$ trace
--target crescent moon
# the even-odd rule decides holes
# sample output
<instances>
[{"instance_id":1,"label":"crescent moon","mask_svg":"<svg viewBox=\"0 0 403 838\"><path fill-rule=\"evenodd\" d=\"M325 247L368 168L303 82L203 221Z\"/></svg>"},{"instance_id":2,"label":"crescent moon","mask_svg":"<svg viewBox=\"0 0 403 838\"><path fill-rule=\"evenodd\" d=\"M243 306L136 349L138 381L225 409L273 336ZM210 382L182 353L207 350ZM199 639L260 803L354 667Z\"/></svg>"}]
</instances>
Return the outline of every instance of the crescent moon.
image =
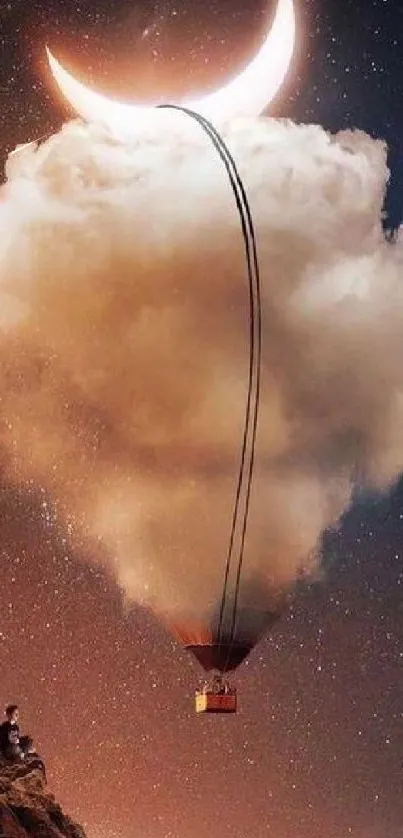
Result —
<instances>
[{"instance_id":1,"label":"crescent moon","mask_svg":"<svg viewBox=\"0 0 403 838\"><path fill-rule=\"evenodd\" d=\"M283 82L288 71L294 50L296 26L293 0L279 0L273 24L260 50L242 72L221 88L201 98L174 103L194 110L209 119L221 122L240 116L257 116L272 102ZM150 118L150 110L155 111L155 104L145 106L122 103L108 98L88 88L68 73L46 46L47 56L52 74L63 95L77 113L87 121L106 124L111 127L119 126L127 128Z\"/></svg>"}]
</instances>

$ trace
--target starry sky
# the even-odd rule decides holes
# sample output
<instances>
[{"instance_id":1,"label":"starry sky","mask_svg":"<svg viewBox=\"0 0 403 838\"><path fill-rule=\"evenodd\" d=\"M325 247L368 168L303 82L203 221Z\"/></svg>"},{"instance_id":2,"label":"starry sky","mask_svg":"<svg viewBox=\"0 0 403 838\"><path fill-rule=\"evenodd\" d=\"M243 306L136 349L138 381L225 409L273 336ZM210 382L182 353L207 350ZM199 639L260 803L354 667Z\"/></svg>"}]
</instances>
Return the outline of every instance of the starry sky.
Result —
<instances>
[{"instance_id":1,"label":"starry sky","mask_svg":"<svg viewBox=\"0 0 403 838\"><path fill-rule=\"evenodd\" d=\"M293 606L237 673L241 709L235 718L195 718L191 700L201 672L149 613L125 605L111 578L73 552L53 519L48 497L36 486L20 494L3 489L0 495L2 583L0 591L1 698L20 703L22 727L34 734L47 763L51 787L73 816L85 824L90 838L209 838L219 834L221 838L401 838L403 627L403 484L386 497L358 497L337 531L325 534L323 544L324 581L299 590ZM0 6L0 139L2 163L9 148L59 127L68 114L48 78L42 49L46 40L69 68L101 90L135 101L212 87L252 54L267 24L268 4L257 0L207 0L196 13L189 0L122 1L10 0ZM357 127L389 142L391 177L386 203L387 225L396 226L402 219L403 158L401 154L403 73L403 9L397 0L297 0L301 36L295 68L271 112L300 122L316 122L333 131Z\"/></svg>"}]
</instances>

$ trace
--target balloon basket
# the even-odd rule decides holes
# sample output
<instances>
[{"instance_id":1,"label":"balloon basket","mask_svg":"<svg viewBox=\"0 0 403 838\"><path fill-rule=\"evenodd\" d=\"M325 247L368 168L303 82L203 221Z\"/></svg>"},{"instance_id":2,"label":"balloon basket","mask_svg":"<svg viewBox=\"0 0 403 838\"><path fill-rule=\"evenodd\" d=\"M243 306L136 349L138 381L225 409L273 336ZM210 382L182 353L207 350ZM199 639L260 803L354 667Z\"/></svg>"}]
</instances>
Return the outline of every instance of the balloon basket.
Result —
<instances>
[{"instance_id":1,"label":"balloon basket","mask_svg":"<svg viewBox=\"0 0 403 838\"><path fill-rule=\"evenodd\" d=\"M237 712L237 694L236 689L231 687L219 678L216 677L211 685L205 684L201 690L196 690L195 697L195 708L196 714L211 713L221 713L228 714Z\"/></svg>"}]
</instances>

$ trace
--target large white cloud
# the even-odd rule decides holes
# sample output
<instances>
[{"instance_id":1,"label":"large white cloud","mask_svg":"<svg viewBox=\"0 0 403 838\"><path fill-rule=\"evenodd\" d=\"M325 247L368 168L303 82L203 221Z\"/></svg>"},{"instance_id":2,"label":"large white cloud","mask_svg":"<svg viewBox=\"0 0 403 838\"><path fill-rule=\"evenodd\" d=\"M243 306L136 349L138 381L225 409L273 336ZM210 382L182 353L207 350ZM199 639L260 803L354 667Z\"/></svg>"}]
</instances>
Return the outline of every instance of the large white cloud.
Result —
<instances>
[{"instance_id":1,"label":"large white cloud","mask_svg":"<svg viewBox=\"0 0 403 838\"><path fill-rule=\"evenodd\" d=\"M246 389L248 354L248 299L242 238L234 200L223 167L208 138L198 129L181 139L168 133L120 142L97 127L71 123L34 152L31 147L10 158L0 209L1 442L5 474L12 483L32 480L47 488L66 515L72 513L83 536L101 541L113 571L129 596L179 616L207 611L220 592L236 480ZM256 226L263 295L263 381L255 480L245 562L245 580L254 576L273 591L293 583L301 566L311 565L322 529L336 521L348 503L355 476L382 487L395 480L403 467L403 327L402 244L384 240L381 211L388 176L385 145L359 132L329 136L322 128L260 118L228 125L225 136L245 183Z\"/></svg>"}]
</instances>

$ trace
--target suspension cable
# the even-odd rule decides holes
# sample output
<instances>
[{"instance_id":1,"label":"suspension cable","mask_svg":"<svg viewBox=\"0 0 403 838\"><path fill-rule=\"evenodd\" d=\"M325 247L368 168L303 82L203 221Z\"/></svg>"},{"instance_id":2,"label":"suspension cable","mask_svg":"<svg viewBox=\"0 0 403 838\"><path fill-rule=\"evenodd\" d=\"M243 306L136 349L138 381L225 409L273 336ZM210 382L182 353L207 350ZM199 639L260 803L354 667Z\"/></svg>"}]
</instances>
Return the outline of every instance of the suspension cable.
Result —
<instances>
[{"instance_id":1,"label":"suspension cable","mask_svg":"<svg viewBox=\"0 0 403 838\"><path fill-rule=\"evenodd\" d=\"M228 643L229 649L224 672L227 667L235 639L236 621L246 534L249 512L254 463L261 381L261 346L262 340L260 275L253 219L243 183L238 171L235 161L221 136L212 124L203 116L188 108L176 105L163 104L157 107L181 111L199 123L209 137L218 152L226 170L231 184L240 218L244 241L247 266L249 295L249 328L250 342L247 398L238 479L232 517L231 529L225 569L218 628L218 645L221 643L225 606L241 501L245 478L246 483L234 596ZM248 441L251 447L248 452Z\"/></svg>"}]
</instances>

